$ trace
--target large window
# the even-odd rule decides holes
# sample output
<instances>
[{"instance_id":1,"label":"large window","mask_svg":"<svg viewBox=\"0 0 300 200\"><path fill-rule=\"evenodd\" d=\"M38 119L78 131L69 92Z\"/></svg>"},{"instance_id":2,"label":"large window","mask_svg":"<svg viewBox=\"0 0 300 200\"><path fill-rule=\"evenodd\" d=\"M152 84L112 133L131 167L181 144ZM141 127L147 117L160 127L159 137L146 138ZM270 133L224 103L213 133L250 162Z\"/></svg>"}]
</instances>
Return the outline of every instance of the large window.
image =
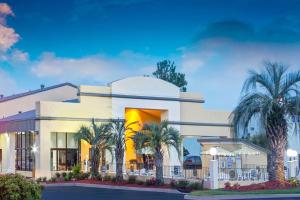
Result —
<instances>
[{"instance_id":1,"label":"large window","mask_svg":"<svg viewBox=\"0 0 300 200\"><path fill-rule=\"evenodd\" d=\"M74 165L78 164L78 155L79 157L78 148L78 142L75 138L75 134L73 133L51 133L51 170L54 171L62 171L71 170L71 169Z\"/></svg>"},{"instance_id":2,"label":"large window","mask_svg":"<svg viewBox=\"0 0 300 200\"><path fill-rule=\"evenodd\" d=\"M31 151L31 149L34 143L34 133L32 132L17 132L16 135L15 139L16 139L15 143L16 157L16 170L25 171L31 171L33 166L33 155Z\"/></svg>"}]
</instances>

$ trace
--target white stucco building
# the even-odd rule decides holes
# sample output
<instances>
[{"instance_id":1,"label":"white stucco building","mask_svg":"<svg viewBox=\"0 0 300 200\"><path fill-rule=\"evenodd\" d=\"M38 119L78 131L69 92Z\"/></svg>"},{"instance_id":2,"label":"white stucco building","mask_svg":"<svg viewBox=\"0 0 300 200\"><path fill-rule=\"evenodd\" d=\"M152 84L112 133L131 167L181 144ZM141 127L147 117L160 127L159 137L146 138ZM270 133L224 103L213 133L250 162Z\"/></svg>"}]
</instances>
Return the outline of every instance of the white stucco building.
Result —
<instances>
[{"instance_id":1,"label":"white stucco building","mask_svg":"<svg viewBox=\"0 0 300 200\"><path fill-rule=\"evenodd\" d=\"M202 106L205 102L200 94L181 92L178 87L162 80L148 77L131 77L110 83L108 86L77 86L67 83L6 97L0 98L0 137L1 173L16 172L31 176L33 170L36 177L51 176L53 172L70 170L72 166L89 158L89 145L82 141L75 141L74 135L82 125L90 126L92 118L98 123L104 123L114 119L138 120L142 124L167 120L173 126L177 128L183 137L205 137L232 138L228 118L230 113L225 111L207 110ZM128 142L125 158L125 168L129 167L127 163L140 162L145 162L143 155L137 155L132 143ZM171 150L169 155L164 156L164 164L170 166L181 166L182 164L175 151ZM32 149L33 145L37 150L33 156Z\"/></svg>"}]
</instances>

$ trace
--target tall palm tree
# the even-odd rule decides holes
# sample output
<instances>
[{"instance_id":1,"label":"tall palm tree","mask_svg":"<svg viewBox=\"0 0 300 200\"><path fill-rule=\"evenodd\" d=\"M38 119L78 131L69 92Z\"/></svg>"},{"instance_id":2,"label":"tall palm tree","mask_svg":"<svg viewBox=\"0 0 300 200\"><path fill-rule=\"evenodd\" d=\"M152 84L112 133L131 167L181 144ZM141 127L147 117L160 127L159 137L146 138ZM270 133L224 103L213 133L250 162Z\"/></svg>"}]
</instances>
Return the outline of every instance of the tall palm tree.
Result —
<instances>
[{"instance_id":1,"label":"tall palm tree","mask_svg":"<svg viewBox=\"0 0 300 200\"><path fill-rule=\"evenodd\" d=\"M171 146L175 148L179 156L180 154L181 140L179 132L175 128L168 126L168 121L163 121L159 124L152 123L150 124L145 124L141 132L137 132L132 138L135 144L136 150L140 150L144 148L149 148L153 154L155 163L156 171L156 178L160 183L164 183L163 176L163 157L164 155L163 146L167 147L168 151Z\"/></svg>"},{"instance_id":2,"label":"tall palm tree","mask_svg":"<svg viewBox=\"0 0 300 200\"><path fill-rule=\"evenodd\" d=\"M76 134L76 138L79 140L83 140L87 142L87 143L91 145L91 174L93 178L99 174L100 157L105 155L101 155L101 152L103 152L103 150L108 150L112 153L111 137L110 133L109 135L110 128L109 124L103 124L97 125L94 119L93 118L91 127L83 126L80 129Z\"/></svg>"},{"instance_id":3,"label":"tall palm tree","mask_svg":"<svg viewBox=\"0 0 300 200\"><path fill-rule=\"evenodd\" d=\"M128 131L133 131L130 126L138 122L125 123L127 121L118 119L119 120L115 120L110 123L111 139L112 142L111 143L114 147L115 152L116 164L116 177L117 181L123 181L123 163L124 153L126 149L126 134L124 134Z\"/></svg>"},{"instance_id":4,"label":"tall palm tree","mask_svg":"<svg viewBox=\"0 0 300 200\"><path fill-rule=\"evenodd\" d=\"M300 80L300 71L287 73L288 68L282 64L267 62L262 72L250 71L249 76L245 82L242 91L243 95L238 105L231 114L232 121L236 136L238 136L240 131L246 132L249 122L253 118L260 119L261 125L266 134L269 147L271 151L270 157L268 160L268 168L269 180L275 180L284 181L284 154L287 141L288 120L293 116L300 114L300 92L299 88Z\"/></svg>"}]
</instances>

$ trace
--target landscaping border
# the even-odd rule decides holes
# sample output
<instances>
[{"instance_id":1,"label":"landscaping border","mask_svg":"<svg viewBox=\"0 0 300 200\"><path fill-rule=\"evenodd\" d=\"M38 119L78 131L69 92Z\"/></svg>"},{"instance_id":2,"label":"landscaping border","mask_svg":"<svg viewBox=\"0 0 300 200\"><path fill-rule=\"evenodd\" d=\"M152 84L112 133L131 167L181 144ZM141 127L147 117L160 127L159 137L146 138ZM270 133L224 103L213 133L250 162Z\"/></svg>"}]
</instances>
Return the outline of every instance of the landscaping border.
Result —
<instances>
[{"instance_id":1,"label":"landscaping border","mask_svg":"<svg viewBox=\"0 0 300 200\"><path fill-rule=\"evenodd\" d=\"M223 200L242 199L262 199L287 198L291 198L300 197L300 194L254 194L245 194L241 195L218 195L204 196L200 196L186 195L185 194L184 199L189 200Z\"/></svg>"},{"instance_id":2,"label":"landscaping border","mask_svg":"<svg viewBox=\"0 0 300 200\"><path fill-rule=\"evenodd\" d=\"M49 184L41 184L45 187L83 187L105 189L124 190L136 191L151 192L169 193L176 194L184 194L175 189L169 189L155 188L151 188L133 187L123 186L105 185L97 184L79 183L53 183Z\"/></svg>"}]
</instances>

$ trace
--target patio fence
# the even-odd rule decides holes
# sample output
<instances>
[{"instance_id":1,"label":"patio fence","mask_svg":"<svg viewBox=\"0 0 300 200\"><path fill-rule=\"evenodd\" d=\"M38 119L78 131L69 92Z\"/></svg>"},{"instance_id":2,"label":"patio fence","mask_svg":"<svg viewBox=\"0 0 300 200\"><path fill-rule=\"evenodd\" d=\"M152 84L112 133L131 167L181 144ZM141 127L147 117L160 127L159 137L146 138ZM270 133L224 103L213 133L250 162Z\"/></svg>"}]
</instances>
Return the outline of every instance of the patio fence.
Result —
<instances>
[{"instance_id":1,"label":"patio fence","mask_svg":"<svg viewBox=\"0 0 300 200\"><path fill-rule=\"evenodd\" d=\"M267 181L268 179L268 177L267 168L255 167L251 168L219 168L219 180L238 181Z\"/></svg>"},{"instance_id":2,"label":"patio fence","mask_svg":"<svg viewBox=\"0 0 300 200\"><path fill-rule=\"evenodd\" d=\"M247 165L242 168L219 168L219 180L222 181L268 181L268 175L266 166L254 166ZM185 179L206 180L210 179L209 168L201 168L193 166L189 166L185 168L181 166L171 166L163 165L163 173L165 178ZM151 177L155 177L155 165L145 165L141 163L138 164L126 163L126 170L123 172L129 175L142 176ZM99 172L110 173L115 173L116 166L113 164L108 164L103 168L100 167ZM81 165L82 169L85 169L83 162ZM88 169L90 170L90 166Z\"/></svg>"}]
</instances>

